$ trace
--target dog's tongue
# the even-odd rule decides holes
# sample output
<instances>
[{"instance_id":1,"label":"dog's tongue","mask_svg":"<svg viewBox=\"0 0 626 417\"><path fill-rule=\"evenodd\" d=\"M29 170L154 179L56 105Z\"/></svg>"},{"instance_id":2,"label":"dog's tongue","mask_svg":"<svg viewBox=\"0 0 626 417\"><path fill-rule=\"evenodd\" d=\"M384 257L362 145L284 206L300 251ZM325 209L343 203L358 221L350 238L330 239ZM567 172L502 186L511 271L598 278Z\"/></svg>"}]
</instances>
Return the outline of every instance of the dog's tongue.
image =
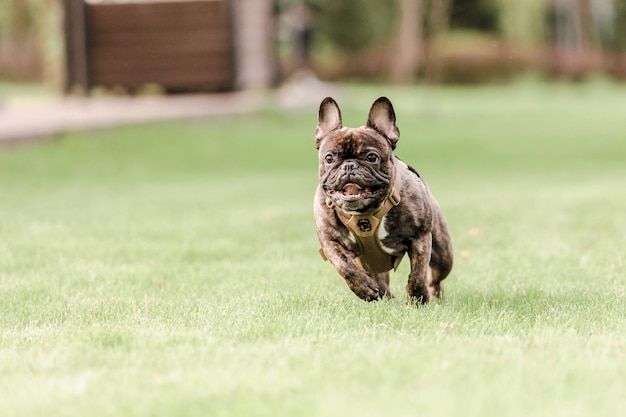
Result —
<instances>
[{"instance_id":1,"label":"dog's tongue","mask_svg":"<svg viewBox=\"0 0 626 417\"><path fill-rule=\"evenodd\" d=\"M343 190L346 194L351 195L356 195L362 188L357 184L351 183L347 183L343 188Z\"/></svg>"}]
</instances>

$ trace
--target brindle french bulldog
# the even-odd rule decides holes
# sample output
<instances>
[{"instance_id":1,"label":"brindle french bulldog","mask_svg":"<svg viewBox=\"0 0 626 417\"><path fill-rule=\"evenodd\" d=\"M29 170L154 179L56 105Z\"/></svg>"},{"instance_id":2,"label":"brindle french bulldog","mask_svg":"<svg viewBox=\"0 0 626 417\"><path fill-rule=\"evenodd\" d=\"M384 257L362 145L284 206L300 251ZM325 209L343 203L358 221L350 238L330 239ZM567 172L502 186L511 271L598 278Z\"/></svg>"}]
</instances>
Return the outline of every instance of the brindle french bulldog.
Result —
<instances>
[{"instance_id":1,"label":"brindle french bulldog","mask_svg":"<svg viewBox=\"0 0 626 417\"><path fill-rule=\"evenodd\" d=\"M314 206L315 221L323 259L329 260L357 296L366 301L374 301L386 297L394 297L389 290L389 270L396 269L405 252L409 255L411 268L406 289L409 301L425 303L443 295L442 280L450 273L453 263L453 251L448 229L439 205L430 192L426 183L416 171L397 158L393 152L400 137L392 104L385 96L377 99L370 109L366 125L358 128L343 127L340 109L334 99L327 96L320 105L315 138L319 156L319 185L316 192Z\"/></svg>"}]
</instances>

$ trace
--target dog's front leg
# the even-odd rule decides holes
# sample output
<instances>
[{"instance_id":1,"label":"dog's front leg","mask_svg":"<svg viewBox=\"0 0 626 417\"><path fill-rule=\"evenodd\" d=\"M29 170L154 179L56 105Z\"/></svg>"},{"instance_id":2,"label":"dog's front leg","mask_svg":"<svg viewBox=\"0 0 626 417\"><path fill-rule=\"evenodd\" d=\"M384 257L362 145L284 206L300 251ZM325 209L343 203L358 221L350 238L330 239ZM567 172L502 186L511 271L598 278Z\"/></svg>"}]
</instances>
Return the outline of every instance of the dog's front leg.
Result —
<instances>
[{"instance_id":1,"label":"dog's front leg","mask_svg":"<svg viewBox=\"0 0 626 417\"><path fill-rule=\"evenodd\" d=\"M367 274L378 284L381 295L385 297L385 298L394 299L396 298L390 290L389 285L389 272L382 273L373 273Z\"/></svg>"},{"instance_id":2,"label":"dog's front leg","mask_svg":"<svg viewBox=\"0 0 626 417\"><path fill-rule=\"evenodd\" d=\"M432 247L432 236L430 232L413 241L409 249L409 253L411 265L411 269L406 289L409 303L427 303L435 297L431 287L431 281L429 265Z\"/></svg>"},{"instance_id":3,"label":"dog's front leg","mask_svg":"<svg viewBox=\"0 0 626 417\"><path fill-rule=\"evenodd\" d=\"M357 261L354 254L346 249L344 246L337 242L331 241L322 246L324 253L327 258L345 280L349 288L360 298L366 301L374 301L378 300L384 295L384 291L381 292L379 284L366 273Z\"/></svg>"}]
</instances>

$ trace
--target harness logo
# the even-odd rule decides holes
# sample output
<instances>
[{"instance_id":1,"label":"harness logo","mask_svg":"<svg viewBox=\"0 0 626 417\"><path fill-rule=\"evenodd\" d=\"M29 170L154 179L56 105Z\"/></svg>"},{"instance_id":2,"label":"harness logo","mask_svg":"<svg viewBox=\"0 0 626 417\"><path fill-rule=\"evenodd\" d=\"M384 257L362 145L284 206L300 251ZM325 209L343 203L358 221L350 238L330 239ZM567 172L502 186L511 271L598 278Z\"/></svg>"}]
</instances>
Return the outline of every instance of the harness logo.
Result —
<instances>
[{"instance_id":1,"label":"harness logo","mask_svg":"<svg viewBox=\"0 0 626 417\"><path fill-rule=\"evenodd\" d=\"M372 227L370 221L367 219L360 219L357 223L357 225L359 228L361 232L367 232L371 231Z\"/></svg>"}]
</instances>

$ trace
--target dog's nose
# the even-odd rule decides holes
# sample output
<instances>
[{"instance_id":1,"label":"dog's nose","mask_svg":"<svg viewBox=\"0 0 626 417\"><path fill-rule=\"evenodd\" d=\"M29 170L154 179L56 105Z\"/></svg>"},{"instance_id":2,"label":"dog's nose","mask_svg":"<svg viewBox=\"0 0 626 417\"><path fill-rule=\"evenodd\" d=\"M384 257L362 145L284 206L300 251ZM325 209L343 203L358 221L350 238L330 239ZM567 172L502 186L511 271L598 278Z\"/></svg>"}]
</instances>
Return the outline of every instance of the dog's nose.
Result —
<instances>
[{"instance_id":1,"label":"dog's nose","mask_svg":"<svg viewBox=\"0 0 626 417\"><path fill-rule=\"evenodd\" d=\"M348 174L357 169L358 167L357 163L353 161L349 160L347 161L345 161L342 167L343 171L344 174Z\"/></svg>"}]
</instances>

